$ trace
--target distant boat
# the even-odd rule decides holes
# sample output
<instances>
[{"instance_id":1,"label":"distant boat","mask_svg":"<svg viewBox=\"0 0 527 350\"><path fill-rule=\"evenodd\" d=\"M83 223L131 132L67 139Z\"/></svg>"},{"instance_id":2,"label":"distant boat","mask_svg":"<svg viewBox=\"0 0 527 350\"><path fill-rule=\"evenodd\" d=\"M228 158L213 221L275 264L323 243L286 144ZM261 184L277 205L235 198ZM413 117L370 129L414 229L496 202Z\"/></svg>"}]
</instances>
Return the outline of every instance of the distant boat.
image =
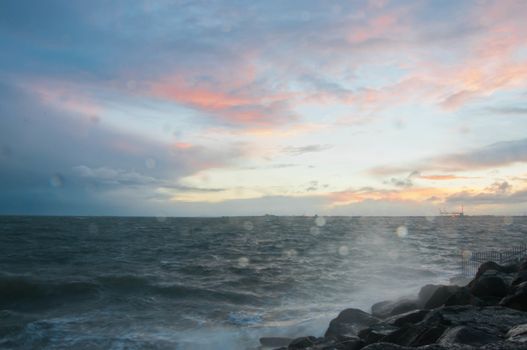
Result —
<instances>
[{"instance_id":1,"label":"distant boat","mask_svg":"<svg viewBox=\"0 0 527 350\"><path fill-rule=\"evenodd\" d=\"M461 207L461 211L457 212L450 212L443 210L440 209L440 215L443 216L460 217L464 217L464 209L462 205Z\"/></svg>"}]
</instances>

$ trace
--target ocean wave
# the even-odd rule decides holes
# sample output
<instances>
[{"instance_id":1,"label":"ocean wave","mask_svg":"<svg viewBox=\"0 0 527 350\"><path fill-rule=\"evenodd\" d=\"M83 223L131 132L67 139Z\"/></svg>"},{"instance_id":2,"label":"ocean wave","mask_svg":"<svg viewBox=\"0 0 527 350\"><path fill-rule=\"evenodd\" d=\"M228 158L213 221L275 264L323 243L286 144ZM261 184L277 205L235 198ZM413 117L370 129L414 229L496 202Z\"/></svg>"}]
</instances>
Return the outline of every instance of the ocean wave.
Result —
<instances>
[{"instance_id":1,"label":"ocean wave","mask_svg":"<svg viewBox=\"0 0 527 350\"><path fill-rule=\"evenodd\" d=\"M24 276L0 276L0 308L12 308L17 309L21 307L34 307L38 302L44 305L54 306L53 300L59 301L63 304L68 301L82 300L92 298L100 299L113 294L123 295L140 295L141 297L156 296L173 299L216 301L234 304L263 304L262 297L258 294L249 292L223 289L216 289L198 286L192 286L180 284L160 284L147 277L130 275L108 275L82 281L54 280L47 280Z\"/></svg>"},{"instance_id":2,"label":"ocean wave","mask_svg":"<svg viewBox=\"0 0 527 350\"><path fill-rule=\"evenodd\" d=\"M58 298L77 297L85 297L89 295L96 295L99 291L99 285L90 282L78 281L52 281L40 280L24 276L0 276L0 307L4 308L18 304L21 306L31 303Z\"/></svg>"}]
</instances>

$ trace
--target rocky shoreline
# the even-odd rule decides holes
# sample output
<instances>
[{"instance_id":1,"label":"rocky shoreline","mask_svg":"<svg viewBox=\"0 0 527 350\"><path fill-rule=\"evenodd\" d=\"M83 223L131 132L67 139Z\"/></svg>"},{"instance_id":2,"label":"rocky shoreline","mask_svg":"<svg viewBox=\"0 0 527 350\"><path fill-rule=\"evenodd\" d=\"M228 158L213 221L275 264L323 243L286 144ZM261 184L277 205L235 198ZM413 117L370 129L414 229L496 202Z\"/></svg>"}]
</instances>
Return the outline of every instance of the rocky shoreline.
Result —
<instances>
[{"instance_id":1,"label":"rocky shoreline","mask_svg":"<svg viewBox=\"0 0 527 350\"><path fill-rule=\"evenodd\" d=\"M330 323L323 337L308 336L292 339L273 337L260 338L260 342L264 348L283 350L298 349L327 350L382 350L425 349L434 350L453 349L468 350L527 349L527 259L514 264L502 266L490 261L482 264L473 279L466 285L425 285L415 298L405 298L394 301L383 301L372 305L370 313L352 308L344 310Z\"/></svg>"}]
</instances>

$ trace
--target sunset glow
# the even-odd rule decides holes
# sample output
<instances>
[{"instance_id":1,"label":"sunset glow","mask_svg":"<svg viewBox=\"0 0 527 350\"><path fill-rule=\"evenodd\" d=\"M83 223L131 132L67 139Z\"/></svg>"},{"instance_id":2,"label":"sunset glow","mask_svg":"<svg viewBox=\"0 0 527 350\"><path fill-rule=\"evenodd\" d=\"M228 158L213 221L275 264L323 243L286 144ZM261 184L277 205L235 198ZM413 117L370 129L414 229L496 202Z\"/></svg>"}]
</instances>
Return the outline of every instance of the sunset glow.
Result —
<instances>
[{"instance_id":1,"label":"sunset glow","mask_svg":"<svg viewBox=\"0 0 527 350\"><path fill-rule=\"evenodd\" d=\"M198 216L281 214L290 215L437 215L441 207L456 211L462 204L467 214L524 215L527 208L527 2L510 0L438 1L369 1L175 2L171 1L95 2L2 2L0 11L0 214L30 214Z\"/></svg>"}]
</instances>

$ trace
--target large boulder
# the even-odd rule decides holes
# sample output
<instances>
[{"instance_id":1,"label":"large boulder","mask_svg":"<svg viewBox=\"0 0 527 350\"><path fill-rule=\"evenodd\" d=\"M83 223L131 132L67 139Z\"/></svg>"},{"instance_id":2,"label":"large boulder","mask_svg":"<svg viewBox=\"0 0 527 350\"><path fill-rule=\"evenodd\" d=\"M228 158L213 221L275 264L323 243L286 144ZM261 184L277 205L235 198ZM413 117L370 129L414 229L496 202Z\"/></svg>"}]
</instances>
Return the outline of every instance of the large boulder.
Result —
<instances>
[{"instance_id":1,"label":"large boulder","mask_svg":"<svg viewBox=\"0 0 527 350\"><path fill-rule=\"evenodd\" d=\"M406 327L421 322L430 311L428 310L414 310L400 315L396 315L386 319L379 323L373 325L359 332L359 337L367 344L383 341L388 337L397 332L403 327Z\"/></svg>"},{"instance_id":2,"label":"large boulder","mask_svg":"<svg viewBox=\"0 0 527 350\"><path fill-rule=\"evenodd\" d=\"M474 280L471 284L470 288L470 292L474 295L480 298L484 298L491 297L501 298L507 295L509 290L508 284L505 280L500 274L496 273L488 273L491 271L487 271L478 278Z\"/></svg>"},{"instance_id":3,"label":"large boulder","mask_svg":"<svg viewBox=\"0 0 527 350\"><path fill-rule=\"evenodd\" d=\"M374 304L371 308L372 315L379 318L385 318L396 315L408 312L414 310L419 309L419 305L417 300L405 299L401 299L396 301L385 301Z\"/></svg>"},{"instance_id":4,"label":"large boulder","mask_svg":"<svg viewBox=\"0 0 527 350\"><path fill-rule=\"evenodd\" d=\"M315 345L321 341L317 338L313 336L306 336L304 337L300 337L293 340L289 343L288 348L289 349L304 349L313 347Z\"/></svg>"},{"instance_id":5,"label":"large boulder","mask_svg":"<svg viewBox=\"0 0 527 350\"><path fill-rule=\"evenodd\" d=\"M420 291L418 297L419 302L424 309L433 309L444 305L450 298L458 293L463 287L456 286L434 285L425 285Z\"/></svg>"},{"instance_id":6,"label":"large boulder","mask_svg":"<svg viewBox=\"0 0 527 350\"><path fill-rule=\"evenodd\" d=\"M363 341L357 337L350 337L328 338L318 338L311 336L307 337L303 337L297 338L290 342L286 350L306 349L313 350L359 350L365 345Z\"/></svg>"},{"instance_id":7,"label":"large boulder","mask_svg":"<svg viewBox=\"0 0 527 350\"><path fill-rule=\"evenodd\" d=\"M527 270L519 271L511 283L511 285L515 286L527 281Z\"/></svg>"},{"instance_id":8,"label":"large boulder","mask_svg":"<svg viewBox=\"0 0 527 350\"><path fill-rule=\"evenodd\" d=\"M415 310L402 314L393 316L384 320L384 323L400 327L404 326L408 324L414 324L422 321L425 317L431 311L427 310Z\"/></svg>"},{"instance_id":9,"label":"large boulder","mask_svg":"<svg viewBox=\"0 0 527 350\"><path fill-rule=\"evenodd\" d=\"M293 339L286 337L261 337L259 340L261 345L265 347L279 347L288 346L291 342Z\"/></svg>"},{"instance_id":10,"label":"large boulder","mask_svg":"<svg viewBox=\"0 0 527 350\"><path fill-rule=\"evenodd\" d=\"M420 346L435 343L444 335L447 330L457 326L463 326L479 330L497 338L503 338L507 331L512 327L519 324L527 323L527 313L498 306L482 307L478 307L470 305L464 306L454 306L438 308L430 311L423 320L415 324L408 324L402 327L398 330L381 339L384 342L389 342L406 346Z\"/></svg>"},{"instance_id":11,"label":"large boulder","mask_svg":"<svg viewBox=\"0 0 527 350\"><path fill-rule=\"evenodd\" d=\"M522 324L514 327L509 330L506 335L507 340L510 341L523 343L527 343L527 324Z\"/></svg>"},{"instance_id":12,"label":"large boulder","mask_svg":"<svg viewBox=\"0 0 527 350\"><path fill-rule=\"evenodd\" d=\"M466 305L474 305L478 306L483 305L483 301L476 297L470 293L470 289L467 287L460 287L446 300L444 304L445 306Z\"/></svg>"},{"instance_id":13,"label":"large boulder","mask_svg":"<svg viewBox=\"0 0 527 350\"><path fill-rule=\"evenodd\" d=\"M527 258L524 258L518 265L518 271L526 271L527 269Z\"/></svg>"},{"instance_id":14,"label":"large boulder","mask_svg":"<svg viewBox=\"0 0 527 350\"><path fill-rule=\"evenodd\" d=\"M492 343L496 343L502 340L495 334L488 333L478 329L470 327L464 326L457 326L448 329L444 332L442 336L438 339L437 343L441 345L448 346L456 344L463 344L468 345L479 346Z\"/></svg>"},{"instance_id":15,"label":"large boulder","mask_svg":"<svg viewBox=\"0 0 527 350\"><path fill-rule=\"evenodd\" d=\"M328 328L325 333L325 338L336 338L344 336L357 336L360 331L380 321L379 319L361 310L351 308L343 311L334 319L330 323Z\"/></svg>"},{"instance_id":16,"label":"large boulder","mask_svg":"<svg viewBox=\"0 0 527 350\"><path fill-rule=\"evenodd\" d=\"M481 275L488 271L491 271L504 272L502 266L493 261L488 261L483 263L479 266L479 267L474 279L478 279Z\"/></svg>"},{"instance_id":17,"label":"large boulder","mask_svg":"<svg viewBox=\"0 0 527 350\"><path fill-rule=\"evenodd\" d=\"M425 346L421 347L410 347L402 346L390 343L383 342L377 343L369 345L361 349L364 350L417 350L415 349L422 350L446 350L446 348L442 346L434 344L434 345ZM472 347L471 349L465 348L457 348L457 347L454 349L465 350L472 350Z\"/></svg>"},{"instance_id":18,"label":"large boulder","mask_svg":"<svg viewBox=\"0 0 527 350\"><path fill-rule=\"evenodd\" d=\"M527 281L513 287L513 292L509 295L502 299L499 304L506 307L514 309L523 311L527 311Z\"/></svg>"},{"instance_id":19,"label":"large boulder","mask_svg":"<svg viewBox=\"0 0 527 350\"><path fill-rule=\"evenodd\" d=\"M437 285L429 284L424 286L423 286L420 290L418 294L418 303L419 301L421 307L425 307L424 306L429 299L430 299L437 289L441 287L443 285Z\"/></svg>"},{"instance_id":20,"label":"large boulder","mask_svg":"<svg viewBox=\"0 0 527 350\"><path fill-rule=\"evenodd\" d=\"M359 337L367 344L375 343L380 341L387 336L400 329L400 328L394 325L385 323L380 323L370 326L370 327L359 332Z\"/></svg>"}]
</instances>

